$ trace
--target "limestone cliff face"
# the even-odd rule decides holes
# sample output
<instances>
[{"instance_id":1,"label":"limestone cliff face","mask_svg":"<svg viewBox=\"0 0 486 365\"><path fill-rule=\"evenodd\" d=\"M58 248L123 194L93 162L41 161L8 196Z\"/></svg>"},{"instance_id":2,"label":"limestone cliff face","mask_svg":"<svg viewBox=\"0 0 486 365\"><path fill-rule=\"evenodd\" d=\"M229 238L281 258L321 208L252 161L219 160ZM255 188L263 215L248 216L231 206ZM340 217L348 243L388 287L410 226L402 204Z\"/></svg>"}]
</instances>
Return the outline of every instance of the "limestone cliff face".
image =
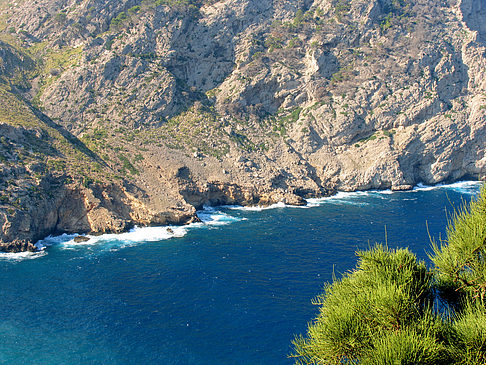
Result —
<instances>
[{"instance_id":1,"label":"limestone cliff face","mask_svg":"<svg viewBox=\"0 0 486 365\"><path fill-rule=\"evenodd\" d=\"M420 182L431 184L465 178L483 178L486 174L486 30L485 26L486 2L469 0L350 0L189 0L185 1L157 0L62 0L39 0L35 3L19 0L16 7L0 3L0 14L7 24L0 50L0 74L17 98L43 111L40 119L60 133L76 150L64 165L74 185L59 183L72 208L63 210L62 200L48 201L45 212L59 218L61 211L68 211L58 224L50 218L36 224L32 214L12 206L3 208L5 222L21 222L23 213L31 228L31 239L53 231L120 231L134 224L156 224L168 221L188 221L203 204L269 204L281 200L300 205L305 197L326 195L334 191L378 188L407 189ZM18 171L15 178L36 187L40 182L28 180L28 170L42 163L27 163L25 172ZM63 157L52 152L46 159L59 159L44 166L58 180L62 174L49 166L59 166ZM82 153L89 171L81 180L79 169L73 168L77 154ZM15 237L15 228L3 228L5 242ZM5 170L19 167L10 156ZM16 145L27 146L30 140L23 138ZM27 130L36 131L31 122ZM59 152L66 143L58 143Z\"/></svg>"},{"instance_id":2,"label":"limestone cliff face","mask_svg":"<svg viewBox=\"0 0 486 365\"><path fill-rule=\"evenodd\" d=\"M19 209L9 215L5 212L0 213L0 249L9 252L28 250L35 251L36 247L32 244L50 234L59 234L67 232L90 233L120 233L136 225L154 225L185 224L196 220L194 207L186 207L186 209L166 209L159 211L149 209L143 203L127 192L125 188L117 184L87 187L72 185L60 185L53 180L41 183L42 188L49 193L50 197L24 202L28 209Z\"/></svg>"}]
</instances>

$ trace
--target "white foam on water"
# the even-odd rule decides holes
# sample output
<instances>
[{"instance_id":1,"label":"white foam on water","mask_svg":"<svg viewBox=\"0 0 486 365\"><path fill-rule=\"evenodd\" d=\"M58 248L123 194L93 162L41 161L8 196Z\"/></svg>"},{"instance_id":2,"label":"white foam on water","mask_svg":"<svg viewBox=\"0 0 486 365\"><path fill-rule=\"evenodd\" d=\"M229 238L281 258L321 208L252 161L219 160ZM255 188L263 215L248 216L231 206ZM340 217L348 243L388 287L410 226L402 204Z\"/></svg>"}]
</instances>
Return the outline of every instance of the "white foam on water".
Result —
<instances>
[{"instance_id":1,"label":"white foam on water","mask_svg":"<svg viewBox=\"0 0 486 365\"><path fill-rule=\"evenodd\" d=\"M428 191L442 189L447 189L455 191L462 194L468 194L472 195L477 194L479 189L484 182L478 181L461 181L456 183L448 184L438 184L433 186L425 185L421 183L414 187L412 191Z\"/></svg>"},{"instance_id":2,"label":"white foam on water","mask_svg":"<svg viewBox=\"0 0 486 365\"><path fill-rule=\"evenodd\" d=\"M308 198L307 200L306 198L307 205L305 207L309 208L316 207L321 205L320 200L319 198Z\"/></svg>"},{"instance_id":3,"label":"white foam on water","mask_svg":"<svg viewBox=\"0 0 486 365\"><path fill-rule=\"evenodd\" d=\"M34 259L42 257L48 253L45 250L46 247L51 245L55 243L61 242L73 236L63 235L58 237L50 236L46 237L44 240L40 240L34 244L37 250L33 252L28 251L24 252L12 253L0 252L0 260L19 261Z\"/></svg>"},{"instance_id":4,"label":"white foam on water","mask_svg":"<svg viewBox=\"0 0 486 365\"><path fill-rule=\"evenodd\" d=\"M250 206L228 205L223 207L225 208L234 210L251 211L257 211L257 212L265 210L281 208L285 208L306 209L318 206L326 203L360 205L362 206L371 204L369 202L359 201L355 198L371 197L370 196L381 199L387 199L383 195L393 194L394 192L390 190L371 190L367 191L359 191L347 192L341 191L331 196L319 198L310 198L306 199L307 205L289 205L282 202L277 203L267 206Z\"/></svg>"},{"instance_id":5,"label":"white foam on water","mask_svg":"<svg viewBox=\"0 0 486 365\"><path fill-rule=\"evenodd\" d=\"M203 210L197 212L198 216L205 225L214 226L218 226L225 225L242 220L244 218L235 217L221 211L220 211L213 207L204 207Z\"/></svg>"},{"instance_id":6,"label":"white foam on water","mask_svg":"<svg viewBox=\"0 0 486 365\"><path fill-rule=\"evenodd\" d=\"M441 184L430 186L420 183L411 190L405 191L395 192L389 189L385 190L373 190L349 192L339 192L332 196L320 198L315 198L307 199L308 205L306 206L318 206L325 203L342 204L367 205L371 203L368 202L361 202L355 198L368 197L372 197L382 199L387 199L386 195L389 195L397 193L403 193L423 191L428 191L440 189L446 189L453 190L459 193L473 195L477 194L479 189L483 182L477 181L461 181L450 184Z\"/></svg>"},{"instance_id":7,"label":"white foam on water","mask_svg":"<svg viewBox=\"0 0 486 365\"><path fill-rule=\"evenodd\" d=\"M344 192L341 191L336 194L328 197L309 199L307 199L308 204L312 206L317 206L328 203L335 204L347 204L364 206L365 205L369 205L369 203L358 199L372 196L384 199L386 198L379 196L380 191L366 191Z\"/></svg>"},{"instance_id":8,"label":"white foam on water","mask_svg":"<svg viewBox=\"0 0 486 365\"><path fill-rule=\"evenodd\" d=\"M43 249L42 251L31 252L27 252L11 253L0 252L0 260L16 261L20 261L32 259L35 259L46 255L46 253Z\"/></svg>"},{"instance_id":9,"label":"white foam on water","mask_svg":"<svg viewBox=\"0 0 486 365\"><path fill-rule=\"evenodd\" d=\"M293 207L282 202L278 202L267 206L258 206L260 205L254 206L248 206L232 205L228 205L224 207L232 210L253 211L257 211L257 212L265 210L276 209L280 208Z\"/></svg>"},{"instance_id":10,"label":"white foam on water","mask_svg":"<svg viewBox=\"0 0 486 365\"><path fill-rule=\"evenodd\" d=\"M451 189L459 193L464 194L468 194L472 195L477 194L480 188L484 183L485 182L475 181L462 181L464 182L459 182L443 186L447 189Z\"/></svg>"},{"instance_id":11,"label":"white foam on water","mask_svg":"<svg viewBox=\"0 0 486 365\"><path fill-rule=\"evenodd\" d=\"M431 186L420 183L419 183L411 190L414 191L428 191L437 189L442 187L444 185L439 184L434 186Z\"/></svg>"},{"instance_id":12,"label":"white foam on water","mask_svg":"<svg viewBox=\"0 0 486 365\"><path fill-rule=\"evenodd\" d=\"M80 234L75 234L69 235L65 234L58 236L50 236L36 243L36 245L45 255L44 248L55 245L63 249L67 249L71 250L84 247L86 248L97 247L104 249L115 250L125 247L134 246L141 243L156 242L185 236L190 229L201 228L213 226L218 226L227 224L244 219L231 216L212 207L206 207L197 213L202 222L194 223L188 225L182 226L135 227L127 232L116 234L88 235L83 235L88 239L76 243L75 238Z\"/></svg>"},{"instance_id":13,"label":"white foam on water","mask_svg":"<svg viewBox=\"0 0 486 365\"><path fill-rule=\"evenodd\" d=\"M38 241L35 245L39 250L44 250L46 247L63 243L75 239L73 238L79 235L77 234L61 234L63 235L53 236L49 236L43 239Z\"/></svg>"},{"instance_id":14,"label":"white foam on water","mask_svg":"<svg viewBox=\"0 0 486 365\"><path fill-rule=\"evenodd\" d=\"M150 242L155 242L176 237L183 237L187 232L187 226L166 226L162 227L135 227L127 232L117 234L85 235L88 239L87 241L79 242L74 242L75 235L69 240L60 243L60 247L71 249L76 247L100 245L112 249L125 247L135 245L139 243Z\"/></svg>"}]
</instances>

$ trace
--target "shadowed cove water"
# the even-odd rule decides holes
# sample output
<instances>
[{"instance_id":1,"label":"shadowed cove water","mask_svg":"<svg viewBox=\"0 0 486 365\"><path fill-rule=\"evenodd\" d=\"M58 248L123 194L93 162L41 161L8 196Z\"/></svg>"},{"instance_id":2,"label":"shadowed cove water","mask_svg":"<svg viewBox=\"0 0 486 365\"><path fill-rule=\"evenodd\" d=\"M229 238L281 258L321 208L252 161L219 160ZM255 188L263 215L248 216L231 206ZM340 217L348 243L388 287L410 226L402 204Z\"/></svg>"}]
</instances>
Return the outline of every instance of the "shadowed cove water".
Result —
<instances>
[{"instance_id":1,"label":"shadowed cove water","mask_svg":"<svg viewBox=\"0 0 486 365\"><path fill-rule=\"evenodd\" d=\"M203 210L199 215L205 223L182 227L143 228L119 235L107 235L91 238L88 242L75 244L72 235L50 238L38 243L48 248L37 254L2 254L0 261L0 295L2 299L0 322L0 363L25 364L196 364L200 365L239 364L290 364L291 342L295 335L306 331L306 323L316 316L317 308L310 303L312 298L321 292L323 283L332 279L333 270L337 274L353 268L356 262L355 250L385 239L385 225L389 247L408 247L424 260L429 249L429 233L436 238L445 231L448 212L479 192L479 183L459 183L440 187L423 187L407 192L388 192L340 193L334 197L310 201L309 207L300 208L277 205L269 209L226 207Z\"/></svg>"}]
</instances>

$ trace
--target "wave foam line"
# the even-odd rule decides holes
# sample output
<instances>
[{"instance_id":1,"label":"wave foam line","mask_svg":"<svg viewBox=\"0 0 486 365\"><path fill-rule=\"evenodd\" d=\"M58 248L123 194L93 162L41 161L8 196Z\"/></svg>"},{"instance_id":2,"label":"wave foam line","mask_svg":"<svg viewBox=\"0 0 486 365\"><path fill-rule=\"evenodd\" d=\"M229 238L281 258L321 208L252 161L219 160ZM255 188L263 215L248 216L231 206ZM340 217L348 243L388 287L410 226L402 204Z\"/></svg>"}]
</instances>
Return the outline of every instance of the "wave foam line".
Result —
<instances>
[{"instance_id":1,"label":"wave foam line","mask_svg":"<svg viewBox=\"0 0 486 365\"><path fill-rule=\"evenodd\" d=\"M238 221L242 220L242 218L235 217L228 214L220 211L215 208L211 207L204 207L204 210L198 211L197 214L202 223L206 225L213 226L217 226L226 225Z\"/></svg>"},{"instance_id":2,"label":"wave foam line","mask_svg":"<svg viewBox=\"0 0 486 365\"><path fill-rule=\"evenodd\" d=\"M112 250L148 242L156 242L174 238L179 238L185 236L190 229L207 227L208 226L218 226L232 223L244 219L234 217L210 207L208 207L197 213L202 222L181 226L135 227L127 232L117 234L85 235L88 240L79 242L74 241L79 234L54 236L50 236L38 242L36 245L41 251L46 247L55 245L67 249L73 249L77 247L101 246L103 248Z\"/></svg>"},{"instance_id":3,"label":"wave foam line","mask_svg":"<svg viewBox=\"0 0 486 365\"><path fill-rule=\"evenodd\" d=\"M374 190L369 191L339 192L332 196L320 198L310 198L306 199L307 205L290 205L280 202L267 206L250 206L230 205L222 206L227 209L246 211L254 211L258 212L266 210L285 208L306 209L322 205L323 203L330 202L337 204L367 205L370 203L364 202L358 202L350 200L352 198L357 198L373 196L382 199L386 199L380 194L389 194L394 193L390 190L384 190L382 191Z\"/></svg>"},{"instance_id":4,"label":"wave foam line","mask_svg":"<svg viewBox=\"0 0 486 365\"><path fill-rule=\"evenodd\" d=\"M67 247L82 246L103 245L109 248L131 246L139 243L148 242L154 242L164 240L175 237L183 237L187 232L186 227L135 227L127 232L116 234L104 234L96 236L92 235L85 236L90 239L83 242L75 242L74 237L66 242L62 242L60 246Z\"/></svg>"},{"instance_id":5,"label":"wave foam line","mask_svg":"<svg viewBox=\"0 0 486 365\"><path fill-rule=\"evenodd\" d=\"M462 194L468 194L473 195L478 193L479 189L483 182L479 181L461 181L456 183L446 184L439 184L432 186L425 185L421 183L417 184L412 190L406 191L395 192L389 189L385 190L371 190L365 191L343 192L341 191L334 195L328 197L307 199L308 206L318 206L327 203L344 204L367 205L370 203L362 202L356 202L355 198L370 197L386 199L385 195L389 195L397 193L405 193L423 191L428 191L442 189L450 189Z\"/></svg>"},{"instance_id":6,"label":"wave foam line","mask_svg":"<svg viewBox=\"0 0 486 365\"><path fill-rule=\"evenodd\" d=\"M459 193L472 195L478 193L479 189L484 182L478 181L459 181L459 182L448 184L439 184L431 186L422 184L422 183L417 184L417 186L413 188L413 191L428 191L442 189L447 189L455 191Z\"/></svg>"},{"instance_id":7,"label":"wave foam line","mask_svg":"<svg viewBox=\"0 0 486 365\"><path fill-rule=\"evenodd\" d=\"M102 245L110 249L132 246L144 242L155 242L172 238L186 236L188 229L224 225L246 219L232 216L212 207L206 207L196 213L203 223L194 223L184 226L142 227L136 227L127 232L119 234L87 235L88 241L75 243L74 239L78 234L54 236L50 236L35 243L38 252L0 253L0 259L16 261L39 258L47 254L45 247L56 245L70 250L78 246ZM390 190L370 190L368 191L341 192L329 197L307 199L307 206L301 206L287 205L281 202L267 206L254 206L250 207L238 206L223 206L227 209L251 211L259 211L282 208L309 208L321 205L325 203L366 205L370 203L357 201L354 198L371 197L386 199L385 195L396 193ZM431 187L420 183L409 192L428 191L438 189L450 189L463 194L476 194L483 182L477 181L462 181L450 184L439 184Z\"/></svg>"},{"instance_id":8,"label":"wave foam line","mask_svg":"<svg viewBox=\"0 0 486 365\"><path fill-rule=\"evenodd\" d=\"M385 190L381 191L377 190L370 190L368 191L363 191L345 192L341 191L334 195L327 197L317 198L313 198L307 199L308 204L312 206L317 206L321 205L325 203L342 204L363 205L369 205L369 202L357 201L355 200L357 199L373 197L381 199L386 199L384 195L388 195L394 193L390 190Z\"/></svg>"},{"instance_id":9,"label":"wave foam line","mask_svg":"<svg viewBox=\"0 0 486 365\"><path fill-rule=\"evenodd\" d=\"M33 252L28 251L24 252L11 253L5 252L0 252L0 260L19 261L34 259L44 256L48 253L44 250L48 244L49 246L51 241L56 240L56 238L50 236L45 239L37 242L33 245L36 247L37 251ZM44 244L41 242L45 241Z\"/></svg>"},{"instance_id":10,"label":"wave foam line","mask_svg":"<svg viewBox=\"0 0 486 365\"><path fill-rule=\"evenodd\" d=\"M26 252L10 253L0 252L0 260L17 261L21 261L29 259L35 259L46 255L46 253L43 249L42 251L30 252Z\"/></svg>"},{"instance_id":11,"label":"wave foam line","mask_svg":"<svg viewBox=\"0 0 486 365\"><path fill-rule=\"evenodd\" d=\"M294 207L296 207L291 205L286 205L286 204L282 202L278 202L267 206L258 206L260 205L254 206L229 205L223 207L229 209L233 210L252 211L261 212L259 211L275 209L281 208Z\"/></svg>"}]
</instances>

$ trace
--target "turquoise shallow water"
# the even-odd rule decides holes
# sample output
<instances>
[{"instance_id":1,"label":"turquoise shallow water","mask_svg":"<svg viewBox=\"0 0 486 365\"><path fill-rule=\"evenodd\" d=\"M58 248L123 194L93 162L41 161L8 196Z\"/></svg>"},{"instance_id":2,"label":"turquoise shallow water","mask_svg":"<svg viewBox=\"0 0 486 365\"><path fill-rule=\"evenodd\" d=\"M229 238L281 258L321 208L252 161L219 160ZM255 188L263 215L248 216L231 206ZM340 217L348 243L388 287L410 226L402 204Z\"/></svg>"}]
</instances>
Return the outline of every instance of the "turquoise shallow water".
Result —
<instances>
[{"instance_id":1,"label":"turquoise shallow water","mask_svg":"<svg viewBox=\"0 0 486 365\"><path fill-rule=\"evenodd\" d=\"M174 234L168 233L165 227L141 229L122 235L99 236L86 244L73 245L72 236L52 238L42 242L47 248L37 255L0 255L0 363L17 364L290 364L291 341L295 335L305 331L306 325L318 311L309 301L321 291L324 281L331 280L333 271L338 274L353 268L356 262L355 250L385 239L385 225L389 247L408 246L423 260L429 247L428 229L433 238L443 234L447 218L446 211L473 197L479 190L478 183L461 183L435 188L422 187L410 192L341 193L331 198L312 201L309 208L275 206L270 209L246 209L227 207L202 211L199 216L207 223L174 228Z\"/></svg>"}]
</instances>

